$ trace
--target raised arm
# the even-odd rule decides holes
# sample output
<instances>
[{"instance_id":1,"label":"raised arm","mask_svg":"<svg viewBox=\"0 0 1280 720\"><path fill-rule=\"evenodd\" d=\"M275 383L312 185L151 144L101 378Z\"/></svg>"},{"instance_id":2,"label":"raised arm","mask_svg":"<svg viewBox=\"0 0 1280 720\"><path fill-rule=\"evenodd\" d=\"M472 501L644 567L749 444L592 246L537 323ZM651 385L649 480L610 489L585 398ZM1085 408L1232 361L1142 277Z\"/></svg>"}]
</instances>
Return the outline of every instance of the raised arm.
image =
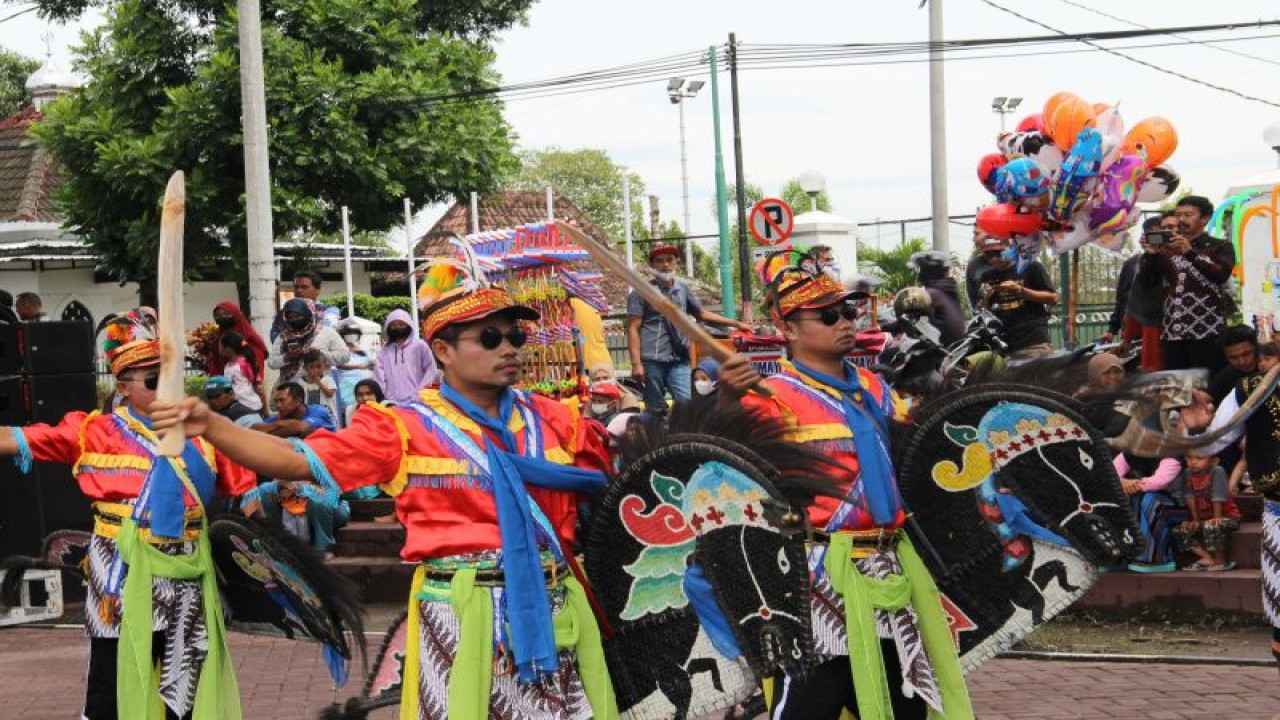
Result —
<instances>
[{"instance_id":1,"label":"raised arm","mask_svg":"<svg viewBox=\"0 0 1280 720\"><path fill-rule=\"evenodd\" d=\"M187 397L181 403L174 405L156 403L152 408L152 417L156 430L162 430L183 421L185 434L190 437L200 435L233 462L264 476L294 479L314 479L305 456L295 451L293 445L287 440L239 426L219 414L212 412L206 404L197 398Z\"/></svg>"}]
</instances>

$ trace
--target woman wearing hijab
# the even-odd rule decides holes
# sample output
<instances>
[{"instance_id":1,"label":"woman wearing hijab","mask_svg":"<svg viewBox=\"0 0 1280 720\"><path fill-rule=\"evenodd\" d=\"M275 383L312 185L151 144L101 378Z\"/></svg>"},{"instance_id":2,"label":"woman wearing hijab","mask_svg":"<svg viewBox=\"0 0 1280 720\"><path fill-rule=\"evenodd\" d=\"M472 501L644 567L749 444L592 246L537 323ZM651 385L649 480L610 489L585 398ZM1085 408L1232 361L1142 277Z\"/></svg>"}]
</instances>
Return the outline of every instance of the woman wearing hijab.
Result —
<instances>
[{"instance_id":1,"label":"woman wearing hijab","mask_svg":"<svg viewBox=\"0 0 1280 720\"><path fill-rule=\"evenodd\" d=\"M718 388L719 362L709 357L700 360L692 373L692 378L695 396L704 397L713 395Z\"/></svg>"},{"instance_id":2,"label":"woman wearing hijab","mask_svg":"<svg viewBox=\"0 0 1280 720\"><path fill-rule=\"evenodd\" d=\"M252 350L256 359L254 370L257 378L262 378L264 371L264 363L268 355L267 347L263 339L254 329L248 318L242 312L236 303L229 301L224 301L215 305L212 312L213 320L219 329L213 340L212 351L205 360L206 374L210 376L222 374L224 364L218 353L218 349L223 337L231 333L239 334Z\"/></svg>"},{"instance_id":3,"label":"woman wearing hijab","mask_svg":"<svg viewBox=\"0 0 1280 720\"><path fill-rule=\"evenodd\" d=\"M295 297L286 302L281 313L285 323L285 329L276 339L267 361L269 367L280 370L279 383L299 379L304 373L302 358L309 349L319 350L327 356L330 366L342 365L349 360L350 352L346 344L333 328L317 325L312 301Z\"/></svg>"}]
</instances>

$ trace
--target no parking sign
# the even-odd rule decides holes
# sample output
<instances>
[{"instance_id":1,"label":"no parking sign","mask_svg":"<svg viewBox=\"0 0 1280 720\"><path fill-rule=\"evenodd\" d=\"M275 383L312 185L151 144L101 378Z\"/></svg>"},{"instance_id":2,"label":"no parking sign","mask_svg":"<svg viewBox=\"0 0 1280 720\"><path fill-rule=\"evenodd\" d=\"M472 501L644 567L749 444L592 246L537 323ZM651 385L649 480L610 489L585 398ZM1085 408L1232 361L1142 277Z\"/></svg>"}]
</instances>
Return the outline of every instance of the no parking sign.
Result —
<instances>
[{"instance_id":1,"label":"no parking sign","mask_svg":"<svg viewBox=\"0 0 1280 720\"><path fill-rule=\"evenodd\" d=\"M749 231L758 243L767 246L774 246L783 243L792 233L794 226L794 212L787 202L777 198L766 198L755 204L752 209L748 221Z\"/></svg>"}]
</instances>

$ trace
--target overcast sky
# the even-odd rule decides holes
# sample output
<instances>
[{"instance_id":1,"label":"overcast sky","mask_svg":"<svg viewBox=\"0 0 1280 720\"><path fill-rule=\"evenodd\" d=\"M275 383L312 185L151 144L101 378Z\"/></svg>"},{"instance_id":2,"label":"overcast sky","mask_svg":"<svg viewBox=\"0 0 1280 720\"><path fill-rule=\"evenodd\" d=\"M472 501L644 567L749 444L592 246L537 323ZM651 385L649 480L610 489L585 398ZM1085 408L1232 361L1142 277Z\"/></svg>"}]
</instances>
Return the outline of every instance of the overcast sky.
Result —
<instances>
[{"instance_id":1,"label":"overcast sky","mask_svg":"<svg viewBox=\"0 0 1280 720\"><path fill-rule=\"evenodd\" d=\"M825 174L836 213L858 221L926 216L930 213L929 171L928 76L925 62L875 66L743 71L740 81L745 166L748 179L775 193L785 180L811 168ZM1195 191L1217 201L1232 182L1274 166L1276 158L1260 139L1265 125L1280 121L1280 107L1249 101L1099 52L952 61L946 67L949 201L951 214L969 213L991 199L975 178L976 160L993 150L1000 119L989 109L994 95L1026 98L1011 124L1059 90L1072 90L1092 102L1120 103L1127 125L1151 114L1168 117L1180 133L1180 147L1169 162ZM544 0L533 7L527 25L505 33L498 46L498 66L506 82L535 80L724 44L729 31L751 44L912 42L927 40L927 11L915 0L672 1ZM665 219L682 218L677 108L667 101L664 80L643 86L509 103L506 114L524 147L600 148L642 176L651 192L660 196ZM1077 6L1096 8L1146 26L1182 26L1277 19L1280 9L1274 0L1235 0L1225 3L1184 0L992 0L1066 32L1132 28ZM1249 59L1200 44L1126 51L1150 63L1280 104L1280 28L1255 29L1193 37L1205 40L1255 34L1270 38L1215 46L1268 59ZM713 233L713 149L709 87L686 104L693 233ZM1045 30L975 0L946 0L945 34L948 39L1049 34ZM67 58L76 28L49 28L30 15L3 24L3 45L32 56L43 55L42 33L52 31L55 56ZM726 160L732 162L727 73L721 97ZM1116 45L1178 41L1166 38L1119 41ZM967 231L953 228L953 246L967 241ZM1082 46L1054 45L1051 52ZM981 54L1029 51L991 50Z\"/></svg>"}]
</instances>

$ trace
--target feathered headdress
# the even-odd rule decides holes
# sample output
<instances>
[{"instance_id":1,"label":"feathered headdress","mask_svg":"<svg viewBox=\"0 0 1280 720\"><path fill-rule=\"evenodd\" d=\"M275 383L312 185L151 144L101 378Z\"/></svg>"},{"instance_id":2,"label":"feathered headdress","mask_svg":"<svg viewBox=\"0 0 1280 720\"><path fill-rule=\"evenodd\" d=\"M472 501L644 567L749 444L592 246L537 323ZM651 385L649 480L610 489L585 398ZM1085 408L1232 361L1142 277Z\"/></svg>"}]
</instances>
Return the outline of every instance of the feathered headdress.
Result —
<instances>
[{"instance_id":1,"label":"feathered headdress","mask_svg":"<svg viewBox=\"0 0 1280 720\"><path fill-rule=\"evenodd\" d=\"M136 307L124 313L116 314L103 323L101 346L104 358L110 363L112 373L117 375L127 369L160 363L159 345L155 329L156 319L154 310L146 307Z\"/></svg>"},{"instance_id":2,"label":"feathered headdress","mask_svg":"<svg viewBox=\"0 0 1280 720\"><path fill-rule=\"evenodd\" d=\"M780 322L794 311L804 308L822 308L858 294L845 289L840 282L823 272L814 259L791 249L772 253L759 262L756 269L765 288L764 293L765 300L776 322Z\"/></svg>"},{"instance_id":3,"label":"feathered headdress","mask_svg":"<svg viewBox=\"0 0 1280 720\"><path fill-rule=\"evenodd\" d=\"M457 256L435 258L420 266L417 271L425 271L418 292L418 300L421 311L423 337L428 340L449 324L474 321L499 311L510 311L517 319L537 320L541 316L531 308L517 304L506 290L490 285L478 264L471 246L463 239L456 236L449 242L458 249Z\"/></svg>"}]
</instances>

